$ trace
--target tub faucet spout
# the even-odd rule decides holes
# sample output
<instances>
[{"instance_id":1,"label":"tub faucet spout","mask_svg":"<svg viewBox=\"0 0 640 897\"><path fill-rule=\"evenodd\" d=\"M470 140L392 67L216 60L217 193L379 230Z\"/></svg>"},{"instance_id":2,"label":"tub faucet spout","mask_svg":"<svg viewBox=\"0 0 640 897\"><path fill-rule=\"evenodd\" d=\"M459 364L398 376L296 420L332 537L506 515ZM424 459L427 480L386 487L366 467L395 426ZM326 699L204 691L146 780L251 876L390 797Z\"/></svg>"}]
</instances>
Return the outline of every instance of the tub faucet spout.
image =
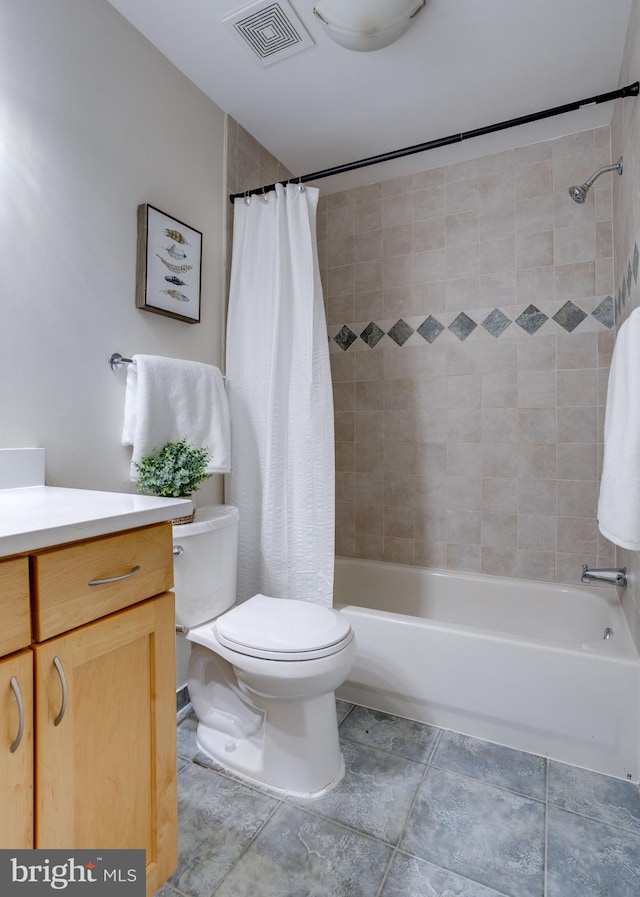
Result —
<instances>
[{"instance_id":1,"label":"tub faucet spout","mask_svg":"<svg viewBox=\"0 0 640 897\"><path fill-rule=\"evenodd\" d=\"M621 568L609 568L591 569L584 563L581 581L588 584L595 581L612 584L625 589L627 583L627 572L625 567Z\"/></svg>"}]
</instances>

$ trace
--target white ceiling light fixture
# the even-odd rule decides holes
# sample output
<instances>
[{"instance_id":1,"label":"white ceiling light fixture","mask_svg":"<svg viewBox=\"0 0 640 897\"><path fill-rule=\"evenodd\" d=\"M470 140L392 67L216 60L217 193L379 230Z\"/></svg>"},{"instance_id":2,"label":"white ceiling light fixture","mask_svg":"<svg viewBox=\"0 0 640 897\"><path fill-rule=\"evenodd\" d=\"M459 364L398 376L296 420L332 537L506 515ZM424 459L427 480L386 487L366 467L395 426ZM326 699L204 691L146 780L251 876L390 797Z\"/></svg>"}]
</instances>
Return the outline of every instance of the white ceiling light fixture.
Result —
<instances>
[{"instance_id":1,"label":"white ceiling light fixture","mask_svg":"<svg viewBox=\"0 0 640 897\"><path fill-rule=\"evenodd\" d=\"M426 4L426 0L318 0L313 11L317 18L323 23L329 36L338 44L349 49L359 51L370 51L380 49L396 41L409 27L414 19Z\"/></svg>"}]
</instances>

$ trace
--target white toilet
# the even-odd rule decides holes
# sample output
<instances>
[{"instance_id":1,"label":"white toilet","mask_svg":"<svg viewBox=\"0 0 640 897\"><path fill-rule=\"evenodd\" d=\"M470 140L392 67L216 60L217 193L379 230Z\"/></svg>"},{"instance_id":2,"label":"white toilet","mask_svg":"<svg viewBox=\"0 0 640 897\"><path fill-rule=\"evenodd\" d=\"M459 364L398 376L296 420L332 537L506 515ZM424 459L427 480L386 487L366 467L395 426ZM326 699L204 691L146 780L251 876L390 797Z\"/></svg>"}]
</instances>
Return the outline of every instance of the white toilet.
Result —
<instances>
[{"instance_id":1,"label":"white toilet","mask_svg":"<svg viewBox=\"0 0 640 897\"><path fill-rule=\"evenodd\" d=\"M355 656L355 640L348 620L340 612L303 601L281 599L258 595L230 609L235 602L239 512L234 506L220 505L199 509L197 522L173 527L177 627L191 643L188 676L189 694L198 719L197 738L198 748L230 771L286 794L317 796L339 781L343 773L343 762L339 747L334 692L346 677Z\"/></svg>"}]
</instances>

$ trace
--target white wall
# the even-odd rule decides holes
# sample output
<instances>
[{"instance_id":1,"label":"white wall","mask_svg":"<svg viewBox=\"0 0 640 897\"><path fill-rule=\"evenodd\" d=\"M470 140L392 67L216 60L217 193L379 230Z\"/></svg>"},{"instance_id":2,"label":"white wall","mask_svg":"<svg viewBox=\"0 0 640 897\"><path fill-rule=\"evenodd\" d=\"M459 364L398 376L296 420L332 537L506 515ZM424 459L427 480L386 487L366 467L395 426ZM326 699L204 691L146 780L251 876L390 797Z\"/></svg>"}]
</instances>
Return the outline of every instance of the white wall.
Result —
<instances>
[{"instance_id":1,"label":"white wall","mask_svg":"<svg viewBox=\"0 0 640 897\"><path fill-rule=\"evenodd\" d=\"M0 447L44 446L47 484L118 491L134 491L127 474L131 450L120 445L126 372L113 373L106 362L111 352L164 354L221 364L223 322L224 114L104 0L24 0L3 3L0 12L0 240L2 315L0 319ZM135 308L136 208L147 201L203 232L202 323L184 323ZM206 485L202 500L220 500L220 482Z\"/></svg>"},{"instance_id":2,"label":"white wall","mask_svg":"<svg viewBox=\"0 0 640 897\"><path fill-rule=\"evenodd\" d=\"M224 192L224 114L103 0L12 0L0 8L0 447L40 446L46 449L47 484L114 491L135 491L128 477L130 450L120 444L126 373L113 373L106 362L111 352L163 354L221 365L223 335L223 232L227 201ZM201 324L190 325L135 308L137 205L146 201L203 232ZM222 500L221 476L202 487L200 504ZM178 686L185 682L186 646L178 641Z\"/></svg>"}]
</instances>

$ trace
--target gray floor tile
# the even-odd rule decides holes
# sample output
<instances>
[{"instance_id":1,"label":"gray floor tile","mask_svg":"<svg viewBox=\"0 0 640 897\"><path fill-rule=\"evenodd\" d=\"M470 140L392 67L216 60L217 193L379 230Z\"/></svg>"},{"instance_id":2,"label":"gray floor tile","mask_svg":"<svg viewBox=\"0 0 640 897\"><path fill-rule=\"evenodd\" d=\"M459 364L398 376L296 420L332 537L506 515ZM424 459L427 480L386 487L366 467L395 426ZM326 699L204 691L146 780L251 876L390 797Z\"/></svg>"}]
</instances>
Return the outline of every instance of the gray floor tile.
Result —
<instances>
[{"instance_id":1,"label":"gray floor tile","mask_svg":"<svg viewBox=\"0 0 640 897\"><path fill-rule=\"evenodd\" d=\"M278 804L277 800L245 787L213 772L191 764L179 775L179 867L169 882L183 893L195 897L207 897L237 859Z\"/></svg>"},{"instance_id":2,"label":"gray floor tile","mask_svg":"<svg viewBox=\"0 0 640 897\"><path fill-rule=\"evenodd\" d=\"M550 762L548 802L557 806L614 825L622 826L640 835L640 791L635 784L556 762Z\"/></svg>"},{"instance_id":3,"label":"gray floor tile","mask_svg":"<svg viewBox=\"0 0 640 897\"><path fill-rule=\"evenodd\" d=\"M198 751L196 740L197 718L193 715L189 715L178 725L177 734L177 752L179 757L190 760L194 759Z\"/></svg>"},{"instance_id":4,"label":"gray floor tile","mask_svg":"<svg viewBox=\"0 0 640 897\"><path fill-rule=\"evenodd\" d=\"M441 730L431 726L358 706L350 714L340 727L340 737L389 751L419 762L428 763Z\"/></svg>"},{"instance_id":5,"label":"gray floor tile","mask_svg":"<svg viewBox=\"0 0 640 897\"><path fill-rule=\"evenodd\" d=\"M564 811L550 806L548 825L547 897L637 897L640 892L640 838L628 831Z\"/></svg>"},{"instance_id":6,"label":"gray floor tile","mask_svg":"<svg viewBox=\"0 0 640 897\"><path fill-rule=\"evenodd\" d=\"M380 897L502 897L499 893L482 885L421 860L397 852L393 861Z\"/></svg>"},{"instance_id":7,"label":"gray floor tile","mask_svg":"<svg viewBox=\"0 0 640 897\"><path fill-rule=\"evenodd\" d=\"M377 894L392 852L390 847L327 820L287 804L282 804L261 831L215 892L215 897L315 897L373 897Z\"/></svg>"},{"instance_id":8,"label":"gray floor tile","mask_svg":"<svg viewBox=\"0 0 640 897\"><path fill-rule=\"evenodd\" d=\"M544 801L546 784L546 760L539 756L526 753L485 741L458 734L450 731L444 731L432 759L434 765L475 778L494 785L501 786Z\"/></svg>"},{"instance_id":9,"label":"gray floor tile","mask_svg":"<svg viewBox=\"0 0 640 897\"><path fill-rule=\"evenodd\" d=\"M346 772L341 784L324 797L313 801L283 800L226 772L196 748L196 717L191 714L178 725L180 867L155 896L161 897L376 897L392 854L381 897L543 897L545 759L336 700ZM549 765L547 897L640 897L640 792L636 785L552 761ZM391 846L398 842L406 821L406 830L395 856ZM432 763L422 785L424 763Z\"/></svg>"},{"instance_id":10,"label":"gray floor tile","mask_svg":"<svg viewBox=\"0 0 640 897\"><path fill-rule=\"evenodd\" d=\"M343 721L354 705L350 703L336 699L336 710L337 714L338 726Z\"/></svg>"},{"instance_id":11,"label":"gray floor tile","mask_svg":"<svg viewBox=\"0 0 640 897\"><path fill-rule=\"evenodd\" d=\"M460 775L431 767L419 792L400 845L401 849L513 897L543 897L544 804L521 795Z\"/></svg>"},{"instance_id":12,"label":"gray floor tile","mask_svg":"<svg viewBox=\"0 0 640 897\"><path fill-rule=\"evenodd\" d=\"M345 764L345 777L326 796L311 800L296 798L291 801L301 806L306 806L315 813L323 815L392 844L398 841L413 799L424 772L423 766L407 759L365 746L347 741L341 741Z\"/></svg>"}]
</instances>

